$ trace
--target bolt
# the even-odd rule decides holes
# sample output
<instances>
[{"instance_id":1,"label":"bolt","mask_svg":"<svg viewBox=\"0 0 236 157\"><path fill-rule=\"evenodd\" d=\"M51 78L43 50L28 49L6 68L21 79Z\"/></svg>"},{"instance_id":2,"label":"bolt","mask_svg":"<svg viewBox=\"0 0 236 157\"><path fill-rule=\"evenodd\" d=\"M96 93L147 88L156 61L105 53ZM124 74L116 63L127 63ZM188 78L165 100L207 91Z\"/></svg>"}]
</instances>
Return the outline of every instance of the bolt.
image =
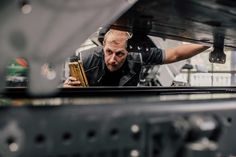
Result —
<instances>
[{"instance_id":1,"label":"bolt","mask_svg":"<svg viewBox=\"0 0 236 157\"><path fill-rule=\"evenodd\" d=\"M11 143L10 145L9 143L9 148L11 152L16 152L18 149L18 145L15 143Z\"/></svg>"},{"instance_id":2,"label":"bolt","mask_svg":"<svg viewBox=\"0 0 236 157\"><path fill-rule=\"evenodd\" d=\"M132 157L139 157L140 154L138 150L131 150L130 155Z\"/></svg>"},{"instance_id":3,"label":"bolt","mask_svg":"<svg viewBox=\"0 0 236 157\"><path fill-rule=\"evenodd\" d=\"M136 133L135 134L139 132L140 131L140 127L137 125L135 124L131 126L131 129L132 133Z\"/></svg>"}]
</instances>

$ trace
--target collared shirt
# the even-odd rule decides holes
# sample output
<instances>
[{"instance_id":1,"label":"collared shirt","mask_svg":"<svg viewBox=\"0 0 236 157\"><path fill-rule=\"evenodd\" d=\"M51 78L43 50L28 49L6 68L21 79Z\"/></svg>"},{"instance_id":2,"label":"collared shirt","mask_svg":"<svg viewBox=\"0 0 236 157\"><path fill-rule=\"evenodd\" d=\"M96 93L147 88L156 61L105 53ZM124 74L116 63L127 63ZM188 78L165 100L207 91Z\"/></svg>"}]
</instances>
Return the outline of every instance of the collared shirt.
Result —
<instances>
[{"instance_id":1,"label":"collared shirt","mask_svg":"<svg viewBox=\"0 0 236 157\"><path fill-rule=\"evenodd\" d=\"M127 67L125 67L122 71L122 76L120 77L119 86L137 86L137 85L139 81L139 76L142 69L142 66L147 65L156 65L163 64L164 60L164 51L158 48L152 48L148 50L150 51L141 52L143 53L129 52L129 53L126 60ZM101 47L97 47L81 52L81 53L83 64L88 81L90 86L98 86L104 84L100 81L102 81L106 71L105 70L104 55L103 48Z\"/></svg>"}]
</instances>

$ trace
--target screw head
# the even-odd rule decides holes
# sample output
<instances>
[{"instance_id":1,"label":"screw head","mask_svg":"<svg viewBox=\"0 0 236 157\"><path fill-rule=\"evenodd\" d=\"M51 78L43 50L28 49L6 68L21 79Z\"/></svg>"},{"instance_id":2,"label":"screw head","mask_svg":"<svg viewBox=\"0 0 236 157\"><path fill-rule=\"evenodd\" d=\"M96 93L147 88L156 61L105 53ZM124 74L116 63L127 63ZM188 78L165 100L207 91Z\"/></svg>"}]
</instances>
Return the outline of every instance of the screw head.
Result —
<instances>
[{"instance_id":1,"label":"screw head","mask_svg":"<svg viewBox=\"0 0 236 157\"><path fill-rule=\"evenodd\" d=\"M132 133L136 133L140 132L140 127L137 125L135 124L131 126L131 129Z\"/></svg>"},{"instance_id":2,"label":"screw head","mask_svg":"<svg viewBox=\"0 0 236 157\"><path fill-rule=\"evenodd\" d=\"M130 155L132 157L139 157L140 155L139 151L134 149L135 150L131 150Z\"/></svg>"}]
</instances>

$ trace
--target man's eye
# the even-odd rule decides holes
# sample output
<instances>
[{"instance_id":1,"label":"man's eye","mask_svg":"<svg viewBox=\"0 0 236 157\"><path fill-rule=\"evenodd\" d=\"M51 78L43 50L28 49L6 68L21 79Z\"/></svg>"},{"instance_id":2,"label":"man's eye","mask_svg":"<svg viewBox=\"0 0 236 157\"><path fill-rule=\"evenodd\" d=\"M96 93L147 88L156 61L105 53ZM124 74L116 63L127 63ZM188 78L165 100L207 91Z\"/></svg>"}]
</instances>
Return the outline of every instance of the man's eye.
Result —
<instances>
[{"instance_id":1,"label":"man's eye","mask_svg":"<svg viewBox=\"0 0 236 157\"><path fill-rule=\"evenodd\" d=\"M119 52L116 54L119 58L120 57L124 56L124 53L123 52Z\"/></svg>"},{"instance_id":2,"label":"man's eye","mask_svg":"<svg viewBox=\"0 0 236 157\"><path fill-rule=\"evenodd\" d=\"M112 54L112 51L110 50L106 50L106 52L108 55Z\"/></svg>"}]
</instances>

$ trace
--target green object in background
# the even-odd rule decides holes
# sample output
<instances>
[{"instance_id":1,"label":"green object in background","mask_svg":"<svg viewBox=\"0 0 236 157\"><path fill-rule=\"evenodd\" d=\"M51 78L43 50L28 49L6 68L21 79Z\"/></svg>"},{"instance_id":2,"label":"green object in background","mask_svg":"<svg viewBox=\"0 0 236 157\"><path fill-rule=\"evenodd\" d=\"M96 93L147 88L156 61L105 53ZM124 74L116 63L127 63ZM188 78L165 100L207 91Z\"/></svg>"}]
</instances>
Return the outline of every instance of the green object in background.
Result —
<instances>
[{"instance_id":1,"label":"green object in background","mask_svg":"<svg viewBox=\"0 0 236 157\"><path fill-rule=\"evenodd\" d=\"M28 65L24 58L15 58L17 59L13 60L12 61L9 65L6 70L6 86L9 87L26 87L27 85Z\"/></svg>"},{"instance_id":2,"label":"green object in background","mask_svg":"<svg viewBox=\"0 0 236 157\"><path fill-rule=\"evenodd\" d=\"M13 60L11 64L7 67L7 76L27 76L27 74L28 68L19 64L17 61L18 60Z\"/></svg>"},{"instance_id":3,"label":"green object in background","mask_svg":"<svg viewBox=\"0 0 236 157\"><path fill-rule=\"evenodd\" d=\"M11 104L11 100L9 99L0 98L0 106L10 106Z\"/></svg>"}]
</instances>

